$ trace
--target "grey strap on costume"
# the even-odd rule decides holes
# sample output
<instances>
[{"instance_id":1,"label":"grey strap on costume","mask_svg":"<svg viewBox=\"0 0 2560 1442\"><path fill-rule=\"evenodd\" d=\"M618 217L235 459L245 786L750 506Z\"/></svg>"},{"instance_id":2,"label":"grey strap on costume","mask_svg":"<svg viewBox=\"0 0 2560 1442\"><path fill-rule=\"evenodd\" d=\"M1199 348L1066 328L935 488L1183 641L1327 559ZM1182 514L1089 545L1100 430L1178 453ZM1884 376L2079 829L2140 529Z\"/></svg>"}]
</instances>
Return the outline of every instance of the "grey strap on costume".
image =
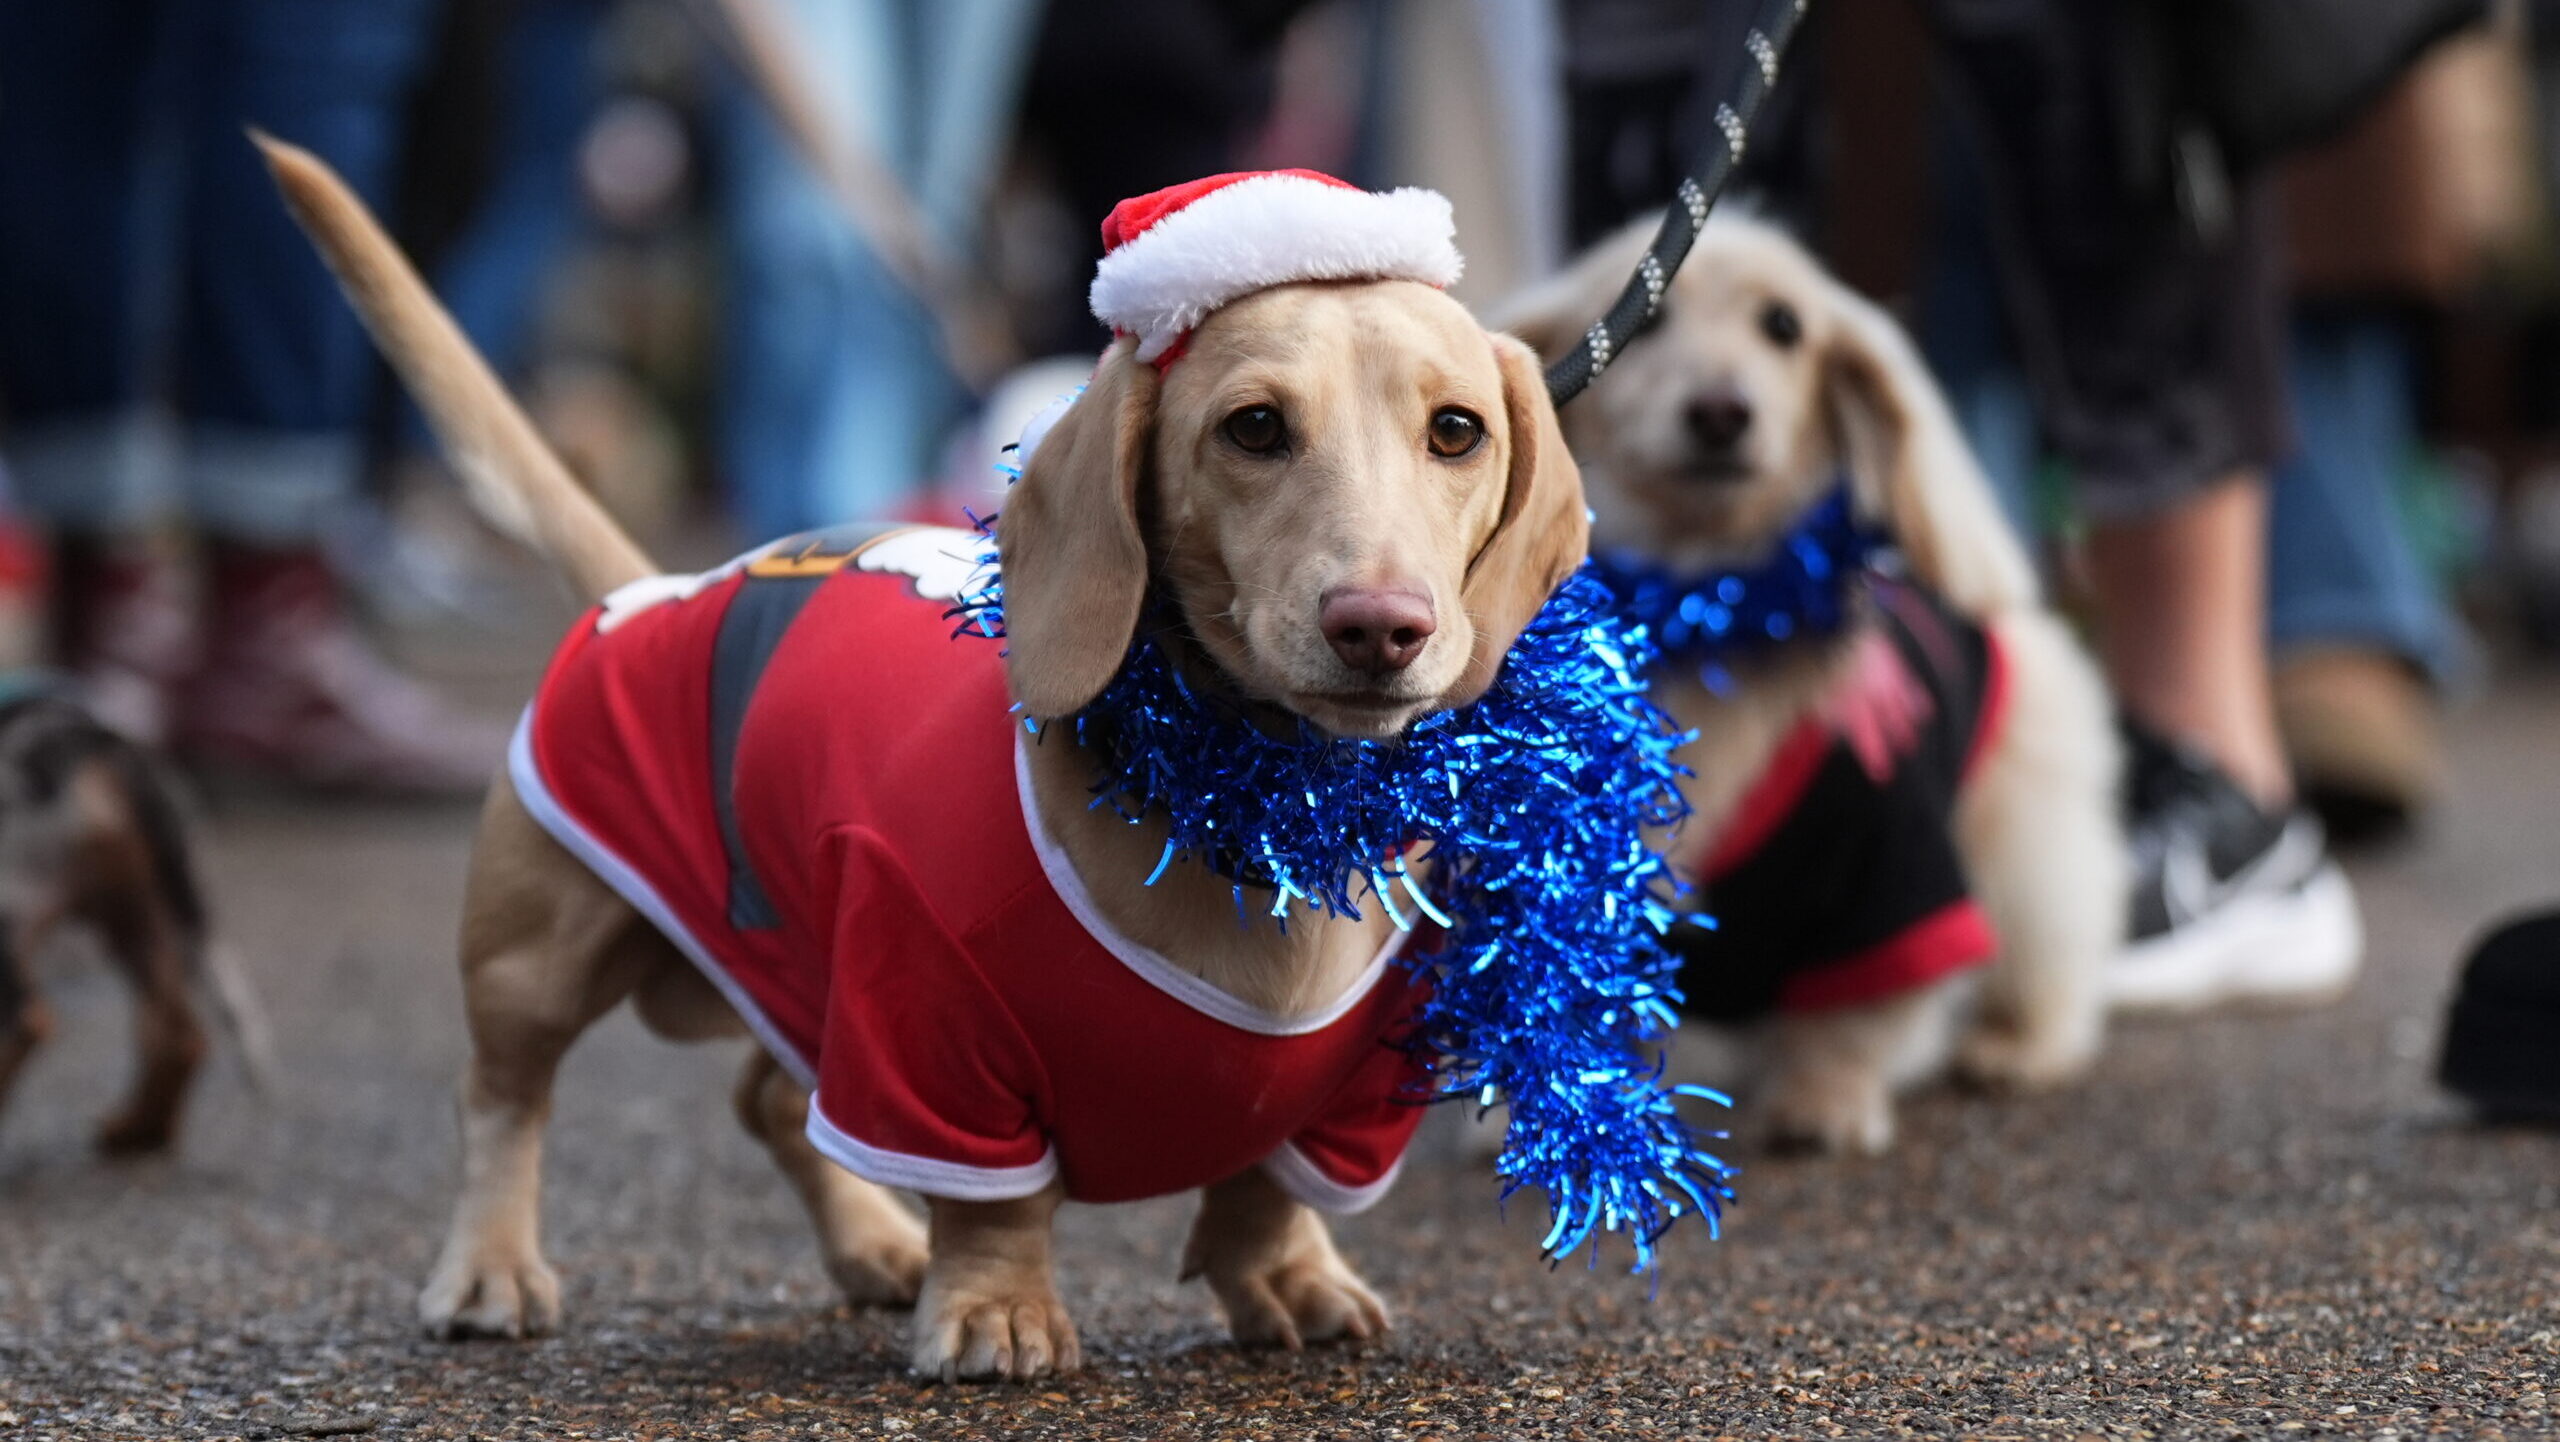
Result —
<instances>
[{"instance_id":1,"label":"grey strap on costume","mask_svg":"<svg viewBox=\"0 0 2560 1442\"><path fill-rule=\"evenodd\" d=\"M1703 157L1695 174L1683 181L1639 267L1606 314L1587 331L1580 343L1550 364L1545 377L1553 403L1562 406L1602 374L1626 339L1637 334L1658 310L1667 285L1689 253L1711 209L1743 157L1752 122L1774 86L1784 54L1808 8L1809 0L1768 0L1744 42L1752 63L1741 68L1738 91L1713 112L1717 135L1703 146Z\"/></svg>"}]
</instances>

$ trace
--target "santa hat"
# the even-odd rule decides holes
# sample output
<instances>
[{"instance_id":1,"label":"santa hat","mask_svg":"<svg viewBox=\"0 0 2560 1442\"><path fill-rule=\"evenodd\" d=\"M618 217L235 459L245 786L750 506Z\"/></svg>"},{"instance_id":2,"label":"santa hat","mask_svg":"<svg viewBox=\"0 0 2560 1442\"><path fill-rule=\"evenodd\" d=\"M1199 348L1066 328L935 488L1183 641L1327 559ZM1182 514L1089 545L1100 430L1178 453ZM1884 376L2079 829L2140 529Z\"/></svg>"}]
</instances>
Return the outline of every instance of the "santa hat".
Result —
<instances>
[{"instance_id":1,"label":"santa hat","mask_svg":"<svg viewBox=\"0 0 2560 1442\"><path fill-rule=\"evenodd\" d=\"M1179 355L1182 341L1211 312L1232 301L1273 286L1303 281L1403 279L1446 288L1462 271L1449 201L1437 192L1412 188L1372 193L1311 170L1284 170L1216 175L1120 202L1103 223L1105 251L1088 295L1094 315L1117 332L1138 338L1137 357L1163 366Z\"/></svg>"}]
</instances>

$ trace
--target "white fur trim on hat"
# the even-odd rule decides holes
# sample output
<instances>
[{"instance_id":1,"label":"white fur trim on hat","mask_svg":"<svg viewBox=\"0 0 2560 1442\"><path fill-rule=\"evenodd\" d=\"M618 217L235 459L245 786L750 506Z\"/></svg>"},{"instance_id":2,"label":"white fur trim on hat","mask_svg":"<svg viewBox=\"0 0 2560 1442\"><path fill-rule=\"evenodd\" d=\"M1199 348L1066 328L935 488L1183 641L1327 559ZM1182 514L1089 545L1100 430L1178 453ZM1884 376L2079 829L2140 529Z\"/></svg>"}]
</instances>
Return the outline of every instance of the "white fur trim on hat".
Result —
<instances>
[{"instance_id":1,"label":"white fur trim on hat","mask_svg":"<svg viewBox=\"0 0 2560 1442\"><path fill-rule=\"evenodd\" d=\"M1317 280L1403 279L1446 288L1462 273L1450 202L1437 192L1415 188L1373 193L1288 175L1268 175L1237 182L1206 194L1108 253L1100 263L1088 297L1097 320L1139 338L1138 358L1153 361L1221 305L1274 285Z\"/></svg>"}]
</instances>

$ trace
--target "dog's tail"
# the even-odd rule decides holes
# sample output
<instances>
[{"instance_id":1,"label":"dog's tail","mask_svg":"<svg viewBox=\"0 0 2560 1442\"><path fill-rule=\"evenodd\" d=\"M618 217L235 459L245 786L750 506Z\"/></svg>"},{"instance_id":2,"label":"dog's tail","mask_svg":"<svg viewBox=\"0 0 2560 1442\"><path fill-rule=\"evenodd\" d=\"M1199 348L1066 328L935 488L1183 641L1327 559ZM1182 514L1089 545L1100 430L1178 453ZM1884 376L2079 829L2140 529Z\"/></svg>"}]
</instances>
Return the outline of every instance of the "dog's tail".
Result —
<instances>
[{"instance_id":1,"label":"dog's tail","mask_svg":"<svg viewBox=\"0 0 2560 1442\"><path fill-rule=\"evenodd\" d=\"M360 199L316 155L253 130L252 134L296 219L322 254L378 345L431 421L475 506L491 524L532 546L560 568L582 599L591 602L657 569L554 453Z\"/></svg>"}]
</instances>

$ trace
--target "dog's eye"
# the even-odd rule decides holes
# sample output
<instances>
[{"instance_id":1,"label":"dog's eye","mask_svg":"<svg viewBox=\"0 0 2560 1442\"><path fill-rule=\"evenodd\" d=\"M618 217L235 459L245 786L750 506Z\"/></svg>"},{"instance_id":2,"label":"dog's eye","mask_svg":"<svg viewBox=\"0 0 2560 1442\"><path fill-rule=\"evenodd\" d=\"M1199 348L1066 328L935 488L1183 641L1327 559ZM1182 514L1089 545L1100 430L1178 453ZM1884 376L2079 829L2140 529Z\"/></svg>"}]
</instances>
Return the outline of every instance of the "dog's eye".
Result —
<instances>
[{"instance_id":1,"label":"dog's eye","mask_svg":"<svg viewBox=\"0 0 2560 1442\"><path fill-rule=\"evenodd\" d=\"M1760 315L1760 327L1767 338L1782 349L1792 348L1802 337L1802 323L1795 309L1784 302L1770 302Z\"/></svg>"},{"instance_id":2,"label":"dog's eye","mask_svg":"<svg viewBox=\"0 0 2560 1442\"><path fill-rule=\"evenodd\" d=\"M1228 417L1223 426L1226 437L1240 449L1253 454L1267 454L1283 448L1288 439L1286 426L1280 412L1272 406L1257 405L1241 408Z\"/></svg>"},{"instance_id":3,"label":"dog's eye","mask_svg":"<svg viewBox=\"0 0 2560 1442\"><path fill-rule=\"evenodd\" d=\"M1481 443L1484 431L1483 422L1476 416L1464 410L1451 407L1439 410L1432 416L1429 433L1429 446L1433 453L1444 458L1458 458L1470 453Z\"/></svg>"}]
</instances>

